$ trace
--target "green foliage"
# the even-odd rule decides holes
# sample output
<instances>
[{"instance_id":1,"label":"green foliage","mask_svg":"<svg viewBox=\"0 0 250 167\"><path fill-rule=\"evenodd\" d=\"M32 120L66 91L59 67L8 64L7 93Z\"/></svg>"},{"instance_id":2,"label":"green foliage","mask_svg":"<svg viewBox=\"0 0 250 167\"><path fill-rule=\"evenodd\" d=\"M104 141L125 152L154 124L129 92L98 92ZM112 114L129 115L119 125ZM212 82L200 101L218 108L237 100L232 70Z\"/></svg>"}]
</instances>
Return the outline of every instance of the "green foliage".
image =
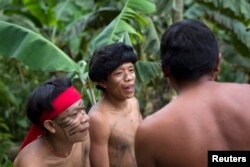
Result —
<instances>
[{"instance_id":1,"label":"green foliage","mask_svg":"<svg viewBox=\"0 0 250 167\"><path fill-rule=\"evenodd\" d=\"M122 41L133 46L138 56L139 60L136 66L137 81L136 86L136 95L139 99L142 112L146 115L155 111L170 101L175 94L168 83L163 79L159 59L160 37L164 30L173 23L172 11L176 9L177 1L171 0L167 1L155 0L125 0L121 1L113 0L96 1L92 0L48 0L44 1L32 0L14 0L0 1L0 69L5 72L0 76L0 111L0 118L1 141L5 146L0 149L1 161L1 166L12 166L11 159L8 154L4 154L13 143L22 140L30 123L25 116L25 105L29 94L37 85L51 77L59 75L67 75L72 78L74 84L81 92L85 99L87 109L99 99L101 93L95 87L88 77L88 62L94 50L110 43ZM219 41L222 54L221 74L217 77L219 81L249 82L250 66L250 39L249 35L250 19L250 4L248 0L235 1L211 0L185 0L184 17L201 20L207 23L214 32Z\"/></svg>"},{"instance_id":2,"label":"green foliage","mask_svg":"<svg viewBox=\"0 0 250 167\"><path fill-rule=\"evenodd\" d=\"M131 34L135 37L132 37L131 35L132 43L134 43L133 39L137 39L141 42L143 39L143 35L131 25L131 19L135 22L138 27L142 29L147 23L147 20L141 16L138 12L146 13L147 14L151 13L155 11L155 5L151 2L148 0L127 0L127 1L119 15L92 41L90 45L90 49L92 52L96 49L100 48L105 45L110 44L119 40L124 34L124 32L128 32L126 33Z\"/></svg>"},{"instance_id":3,"label":"green foliage","mask_svg":"<svg viewBox=\"0 0 250 167\"><path fill-rule=\"evenodd\" d=\"M137 76L138 82L139 80L141 84L142 83L146 85L156 77L154 76L158 76L162 73L161 72L160 64L156 62L151 62L147 61L149 62L138 61L136 64L136 73L138 77Z\"/></svg>"},{"instance_id":4,"label":"green foliage","mask_svg":"<svg viewBox=\"0 0 250 167\"><path fill-rule=\"evenodd\" d=\"M247 83L248 79L249 81L249 77L245 72L244 74L244 70L240 68L238 68L229 63L225 61L222 61L221 64L221 71L218 77L218 80L224 82L232 82L243 83Z\"/></svg>"},{"instance_id":5,"label":"green foliage","mask_svg":"<svg viewBox=\"0 0 250 167\"><path fill-rule=\"evenodd\" d=\"M37 19L38 19L41 25L55 25L56 21L54 10L55 0L48 0L44 1L36 0L22 0L23 3L25 8Z\"/></svg>"},{"instance_id":6,"label":"green foliage","mask_svg":"<svg viewBox=\"0 0 250 167\"><path fill-rule=\"evenodd\" d=\"M44 38L40 35L33 32L25 28L12 24L0 20L0 32L1 36L0 47L0 55L5 56L9 58L15 58L19 60L31 68L36 69L50 71L60 70L67 71L77 71L78 69L76 64L64 53L49 41Z\"/></svg>"},{"instance_id":7,"label":"green foliage","mask_svg":"<svg viewBox=\"0 0 250 167\"><path fill-rule=\"evenodd\" d=\"M0 151L0 163L6 165L9 163L9 159L6 153L13 144L12 140L11 142L12 136L9 131L9 129L4 119L0 117L0 140L1 144Z\"/></svg>"},{"instance_id":8,"label":"green foliage","mask_svg":"<svg viewBox=\"0 0 250 167\"><path fill-rule=\"evenodd\" d=\"M10 166L13 159L19 146L19 142L22 141L27 132L30 123L27 118L25 113L25 109L26 101L31 91L40 83L48 78L48 74L47 76L46 73L37 71L38 72L33 72L19 64L18 62L12 59L6 59L0 56L0 70L4 71L0 77L1 84L0 99L0 119L4 121L1 122L0 135L1 141L0 155L1 159L0 166Z\"/></svg>"}]
</instances>

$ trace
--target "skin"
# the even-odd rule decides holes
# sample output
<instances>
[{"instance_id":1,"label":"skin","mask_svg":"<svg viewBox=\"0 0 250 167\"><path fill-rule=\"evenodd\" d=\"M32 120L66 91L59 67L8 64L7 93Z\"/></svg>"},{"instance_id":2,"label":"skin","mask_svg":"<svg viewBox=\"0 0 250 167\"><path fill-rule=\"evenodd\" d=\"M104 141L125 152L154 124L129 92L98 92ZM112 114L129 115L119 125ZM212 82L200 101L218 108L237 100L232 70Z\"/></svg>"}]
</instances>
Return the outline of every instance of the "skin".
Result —
<instances>
[{"instance_id":1,"label":"skin","mask_svg":"<svg viewBox=\"0 0 250 167\"><path fill-rule=\"evenodd\" d=\"M108 77L107 81L99 84L105 88L105 92L103 96L97 104L92 107L89 113L90 119L90 136L91 140L90 159L92 167L135 167L136 163L134 151L134 143L135 133L138 126L142 119L139 109L139 105L137 100L134 96L134 90L135 78L134 65L131 63L124 63L112 72Z\"/></svg>"},{"instance_id":2,"label":"skin","mask_svg":"<svg viewBox=\"0 0 250 167\"><path fill-rule=\"evenodd\" d=\"M19 153L14 162L14 167L52 167L56 166L59 167L90 167L89 156L89 148L90 144L88 128L89 128L89 118L84 109L82 100L78 100L77 102L73 104L67 109L63 112L58 115L54 120L48 120L44 122L44 126L47 130L46 134L41 136L37 139L28 145ZM62 158L58 156L58 154L66 156ZM52 148L54 152L51 151Z\"/></svg>"},{"instance_id":3,"label":"skin","mask_svg":"<svg viewBox=\"0 0 250 167\"><path fill-rule=\"evenodd\" d=\"M250 97L250 84L218 83L210 75L206 75L196 82L192 82L181 86L177 97L168 104L151 116L145 119L138 129L136 136L135 146L137 162L139 167L165 167L169 166L180 167L207 167L207 154L208 150L250 150L250 105L249 101Z\"/></svg>"}]
</instances>

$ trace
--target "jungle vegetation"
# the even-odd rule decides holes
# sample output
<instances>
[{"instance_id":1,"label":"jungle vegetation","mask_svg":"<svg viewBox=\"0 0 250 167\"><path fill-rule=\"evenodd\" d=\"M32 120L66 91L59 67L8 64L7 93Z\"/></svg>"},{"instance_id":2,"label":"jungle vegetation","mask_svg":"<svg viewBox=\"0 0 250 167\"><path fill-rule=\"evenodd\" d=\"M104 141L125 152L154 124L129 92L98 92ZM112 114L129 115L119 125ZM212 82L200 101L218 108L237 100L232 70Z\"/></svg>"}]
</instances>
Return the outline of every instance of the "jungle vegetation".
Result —
<instances>
[{"instance_id":1,"label":"jungle vegetation","mask_svg":"<svg viewBox=\"0 0 250 167\"><path fill-rule=\"evenodd\" d=\"M133 46L138 55L139 61L136 65L137 82L136 87L136 95L140 102L142 115L147 116L168 103L175 94L168 83L163 77L160 66L159 55L160 38L164 30L173 23L186 18L200 20L206 23L213 31L218 39L222 55L221 68L217 80L224 82L250 83L250 0L129 0L42 0L0 0L0 108L0 167L12 166L13 159L30 125L25 113L25 105L30 92L38 85L50 78L63 75L71 77L73 82L85 98L85 105L89 108L100 98L100 92L95 89L95 85L88 79L88 65L91 55L95 49L114 42L122 41Z\"/></svg>"}]
</instances>

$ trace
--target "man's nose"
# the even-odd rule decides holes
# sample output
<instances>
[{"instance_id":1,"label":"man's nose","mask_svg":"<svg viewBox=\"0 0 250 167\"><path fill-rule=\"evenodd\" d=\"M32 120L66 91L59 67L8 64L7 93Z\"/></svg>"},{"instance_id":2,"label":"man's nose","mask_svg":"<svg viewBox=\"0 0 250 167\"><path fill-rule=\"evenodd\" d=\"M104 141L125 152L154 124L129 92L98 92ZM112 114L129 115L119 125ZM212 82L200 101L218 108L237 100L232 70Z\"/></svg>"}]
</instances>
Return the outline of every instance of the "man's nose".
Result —
<instances>
[{"instance_id":1,"label":"man's nose","mask_svg":"<svg viewBox=\"0 0 250 167\"><path fill-rule=\"evenodd\" d=\"M129 72L128 71L125 75L125 81L129 81L133 79L133 74Z\"/></svg>"},{"instance_id":2,"label":"man's nose","mask_svg":"<svg viewBox=\"0 0 250 167\"><path fill-rule=\"evenodd\" d=\"M81 123L84 123L89 122L89 118L88 113L87 115L84 111L81 118Z\"/></svg>"}]
</instances>

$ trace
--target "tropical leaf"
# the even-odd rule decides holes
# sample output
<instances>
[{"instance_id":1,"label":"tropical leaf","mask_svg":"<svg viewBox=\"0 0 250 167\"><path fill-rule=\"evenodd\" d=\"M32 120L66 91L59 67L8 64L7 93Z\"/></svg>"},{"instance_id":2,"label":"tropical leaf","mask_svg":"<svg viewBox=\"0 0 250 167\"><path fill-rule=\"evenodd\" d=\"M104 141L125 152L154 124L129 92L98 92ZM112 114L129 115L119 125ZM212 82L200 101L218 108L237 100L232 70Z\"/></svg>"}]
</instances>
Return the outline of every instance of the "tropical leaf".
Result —
<instances>
[{"instance_id":1,"label":"tropical leaf","mask_svg":"<svg viewBox=\"0 0 250 167\"><path fill-rule=\"evenodd\" d=\"M90 49L92 51L105 45L110 44L119 40L121 36L122 33L126 31L131 35L132 35L136 36L139 40L140 42L143 38L143 35L134 28L134 26L131 26L131 21L133 20L138 26L143 28L147 22L146 18L141 17L139 13L141 12L147 14L151 13L155 11L155 5L151 2L148 0L127 0L127 1L122 10L120 14L92 41L91 40Z\"/></svg>"},{"instance_id":2,"label":"tropical leaf","mask_svg":"<svg viewBox=\"0 0 250 167\"><path fill-rule=\"evenodd\" d=\"M2 21L0 21L0 34L1 38L0 45L0 55L10 58L15 58L19 60L24 64L28 66L33 69L48 71L79 71L79 68L76 63L63 52L52 43L40 35L20 26L12 24Z\"/></svg>"},{"instance_id":3,"label":"tropical leaf","mask_svg":"<svg viewBox=\"0 0 250 167\"><path fill-rule=\"evenodd\" d=\"M40 23L48 25L55 25L56 23L55 13L53 9L54 4L54 0L41 1L39 0L22 0L25 6L33 16L37 18L40 22Z\"/></svg>"},{"instance_id":4,"label":"tropical leaf","mask_svg":"<svg viewBox=\"0 0 250 167\"><path fill-rule=\"evenodd\" d=\"M233 0L229 1L215 0L208 0L204 1L200 0L186 11L186 15L190 18L196 18L196 19L200 18L209 20L209 23L215 32L219 30L221 33L223 30L223 34L217 34L220 39L221 46L221 50L223 50L223 57L228 63L232 63L232 66L244 69L244 70L249 71L250 45L250 36L247 28L250 20L250 4L245 0L239 1ZM225 48L227 48L225 52Z\"/></svg>"},{"instance_id":5,"label":"tropical leaf","mask_svg":"<svg viewBox=\"0 0 250 167\"><path fill-rule=\"evenodd\" d=\"M239 21L228 17L224 15L222 15L216 12L213 12L207 11L208 16L218 23L227 29L233 31L233 32L237 37L239 41L240 41L246 46L250 49L250 34L247 30L246 26Z\"/></svg>"},{"instance_id":6,"label":"tropical leaf","mask_svg":"<svg viewBox=\"0 0 250 167\"><path fill-rule=\"evenodd\" d=\"M113 8L101 8L94 12L91 12L85 15L83 15L66 26L63 30L62 36L61 37L61 41L68 43L70 48L71 54L75 55L79 53L81 49L85 48L86 47L87 48L88 43L88 39L92 37L89 33L86 33L87 31L90 32L90 30L95 30L101 26L99 25L104 25L111 21L114 18L119 14L118 11ZM82 44L82 40L87 40L85 41Z\"/></svg>"},{"instance_id":7,"label":"tropical leaf","mask_svg":"<svg viewBox=\"0 0 250 167\"><path fill-rule=\"evenodd\" d=\"M184 11L184 17L186 18L199 19L205 16L206 12L206 10L207 10L209 9L205 6L201 5L197 3L195 3Z\"/></svg>"},{"instance_id":8,"label":"tropical leaf","mask_svg":"<svg viewBox=\"0 0 250 167\"><path fill-rule=\"evenodd\" d=\"M1 80L0 83L0 95L1 95L0 99L0 103L1 105L5 105L9 103L13 104L12 105L16 106L18 105L18 101L15 97L15 96L10 90L7 85L5 85Z\"/></svg>"},{"instance_id":9,"label":"tropical leaf","mask_svg":"<svg viewBox=\"0 0 250 167\"><path fill-rule=\"evenodd\" d=\"M225 59L230 63L235 65L233 66L238 66L243 68L247 71L250 72L250 58L246 56L244 57L238 54L236 50L230 45L228 43L224 43L222 53L223 51L223 55L222 55L224 59ZM231 40L230 43L231 45Z\"/></svg>"},{"instance_id":10,"label":"tropical leaf","mask_svg":"<svg viewBox=\"0 0 250 167\"><path fill-rule=\"evenodd\" d=\"M138 81L146 85L147 84L151 81L153 80L161 74L161 71L160 64L156 62L142 61L138 61L136 64L136 69L137 77Z\"/></svg>"},{"instance_id":11,"label":"tropical leaf","mask_svg":"<svg viewBox=\"0 0 250 167\"><path fill-rule=\"evenodd\" d=\"M154 24L150 18L148 18L149 25L147 29L146 28L146 33L147 39L143 44L144 51L143 52L150 56L148 56L147 57L149 58L143 58L140 60L149 60L147 59L155 60L159 60L159 58L160 52L159 54L160 46L160 41L156 28Z\"/></svg>"},{"instance_id":12,"label":"tropical leaf","mask_svg":"<svg viewBox=\"0 0 250 167\"><path fill-rule=\"evenodd\" d=\"M198 2L207 6L213 9L219 10L219 13L223 13L223 14L231 17L232 18L237 19L241 21L246 23L247 22L250 20L250 3L245 0L237 1L239 0L232 0L228 1L222 0L199 0Z\"/></svg>"}]
</instances>

